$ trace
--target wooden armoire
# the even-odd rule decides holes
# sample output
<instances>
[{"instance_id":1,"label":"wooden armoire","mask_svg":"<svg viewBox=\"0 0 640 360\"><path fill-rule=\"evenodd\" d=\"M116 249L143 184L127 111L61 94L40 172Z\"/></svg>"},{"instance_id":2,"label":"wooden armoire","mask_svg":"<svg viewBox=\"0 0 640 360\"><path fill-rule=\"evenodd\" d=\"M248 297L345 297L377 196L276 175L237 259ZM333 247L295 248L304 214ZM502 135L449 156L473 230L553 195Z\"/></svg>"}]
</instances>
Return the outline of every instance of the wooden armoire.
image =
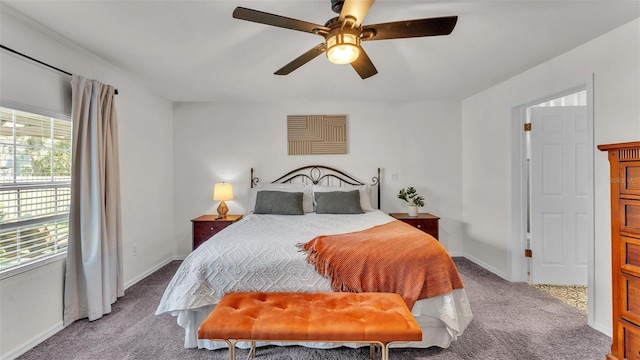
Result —
<instances>
[{"instance_id":1,"label":"wooden armoire","mask_svg":"<svg viewBox=\"0 0 640 360\"><path fill-rule=\"evenodd\" d=\"M607 151L610 164L611 213L612 277L613 303L613 340L611 352L607 355L607 359L618 360L640 360L640 141L624 143L599 145L598 150Z\"/></svg>"}]
</instances>

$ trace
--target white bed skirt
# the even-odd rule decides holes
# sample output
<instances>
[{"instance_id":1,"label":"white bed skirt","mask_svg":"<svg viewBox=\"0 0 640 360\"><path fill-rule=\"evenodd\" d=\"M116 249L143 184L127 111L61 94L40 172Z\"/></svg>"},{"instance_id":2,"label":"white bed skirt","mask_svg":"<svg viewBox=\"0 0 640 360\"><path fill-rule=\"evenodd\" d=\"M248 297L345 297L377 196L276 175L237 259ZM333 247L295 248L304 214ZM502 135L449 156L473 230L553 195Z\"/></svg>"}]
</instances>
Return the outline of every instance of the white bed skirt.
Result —
<instances>
[{"instance_id":1,"label":"white bed skirt","mask_svg":"<svg viewBox=\"0 0 640 360\"><path fill-rule=\"evenodd\" d=\"M422 342L400 342L391 344L390 347L418 348L425 348L435 346L446 348L461 335L472 319L472 313L464 289L455 289L452 293L417 301L412 309L412 313L422 330L423 334ZM226 343L218 341L204 340L197 339L197 329L216 305L212 305L190 310L171 311L171 315L177 317L177 323L185 329L185 348L200 348L213 350L227 347ZM257 343L257 346L274 345L299 345L314 348L333 348L341 346L356 347L364 345L356 343L319 343L315 342L309 343L274 343ZM250 343L239 343L238 348L248 348ZM432 315L438 313L438 318Z\"/></svg>"}]
</instances>

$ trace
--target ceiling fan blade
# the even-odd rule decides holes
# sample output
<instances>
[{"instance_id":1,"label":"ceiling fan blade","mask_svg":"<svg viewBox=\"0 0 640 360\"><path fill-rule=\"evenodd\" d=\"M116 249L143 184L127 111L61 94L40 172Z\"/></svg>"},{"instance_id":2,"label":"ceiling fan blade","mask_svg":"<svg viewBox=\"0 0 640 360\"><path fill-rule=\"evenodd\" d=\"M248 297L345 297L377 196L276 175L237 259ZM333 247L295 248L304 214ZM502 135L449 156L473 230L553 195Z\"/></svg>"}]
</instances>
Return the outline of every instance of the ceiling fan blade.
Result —
<instances>
[{"instance_id":1,"label":"ceiling fan blade","mask_svg":"<svg viewBox=\"0 0 640 360\"><path fill-rule=\"evenodd\" d=\"M233 13L233 17L239 19L273 26L295 30L311 33L315 33L319 30L329 31L330 29L322 25L312 23L304 21L273 14L241 7L237 7Z\"/></svg>"},{"instance_id":2,"label":"ceiling fan blade","mask_svg":"<svg viewBox=\"0 0 640 360\"><path fill-rule=\"evenodd\" d=\"M457 21L458 16L449 16L436 18L418 19L401 21L375 24L363 26L363 34L362 41L418 37L444 35L450 34L453 30Z\"/></svg>"},{"instance_id":3,"label":"ceiling fan blade","mask_svg":"<svg viewBox=\"0 0 640 360\"><path fill-rule=\"evenodd\" d=\"M326 51L326 46L323 42L298 57L274 73L276 75L287 75Z\"/></svg>"},{"instance_id":4,"label":"ceiling fan blade","mask_svg":"<svg viewBox=\"0 0 640 360\"><path fill-rule=\"evenodd\" d=\"M351 16L356 19L355 27L359 27L363 21L367 13L374 2L374 0L345 0L342 6L342 9L339 16L339 21L342 22L346 16Z\"/></svg>"},{"instance_id":5,"label":"ceiling fan blade","mask_svg":"<svg viewBox=\"0 0 640 360\"><path fill-rule=\"evenodd\" d=\"M360 56L353 62L351 64L355 71L359 74L362 79L365 79L379 73L368 56L365 51L361 48Z\"/></svg>"}]
</instances>

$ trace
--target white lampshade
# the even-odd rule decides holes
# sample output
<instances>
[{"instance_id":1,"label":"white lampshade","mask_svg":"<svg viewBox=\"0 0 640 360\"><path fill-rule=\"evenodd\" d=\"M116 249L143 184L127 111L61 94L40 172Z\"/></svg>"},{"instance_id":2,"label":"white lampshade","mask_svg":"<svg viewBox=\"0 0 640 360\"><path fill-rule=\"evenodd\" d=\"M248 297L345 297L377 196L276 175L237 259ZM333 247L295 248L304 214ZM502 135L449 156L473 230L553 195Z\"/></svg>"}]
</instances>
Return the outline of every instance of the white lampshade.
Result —
<instances>
[{"instance_id":1,"label":"white lampshade","mask_svg":"<svg viewBox=\"0 0 640 360\"><path fill-rule=\"evenodd\" d=\"M214 187L214 191L213 198L214 201L224 201L233 200L233 192L231 183L216 183Z\"/></svg>"}]
</instances>

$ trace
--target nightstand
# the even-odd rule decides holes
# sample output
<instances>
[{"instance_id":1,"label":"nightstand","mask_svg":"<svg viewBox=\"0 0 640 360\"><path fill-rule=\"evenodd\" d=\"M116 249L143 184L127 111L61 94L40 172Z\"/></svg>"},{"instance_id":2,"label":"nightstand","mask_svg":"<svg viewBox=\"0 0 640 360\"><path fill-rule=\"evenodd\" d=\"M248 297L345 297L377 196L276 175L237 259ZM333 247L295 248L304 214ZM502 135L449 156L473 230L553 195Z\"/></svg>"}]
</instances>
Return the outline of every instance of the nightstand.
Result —
<instances>
[{"instance_id":1,"label":"nightstand","mask_svg":"<svg viewBox=\"0 0 640 360\"><path fill-rule=\"evenodd\" d=\"M244 216L240 215L228 215L224 218L218 219L218 215L204 215L191 220L193 225L193 235L192 250L194 250L204 242L217 233L228 226L239 220Z\"/></svg>"},{"instance_id":2,"label":"nightstand","mask_svg":"<svg viewBox=\"0 0 640 360\"><path fill-rule=\"evenodd\" d=\"M438 240L439 217L433 215L428 213L419 213L418 216L410 216L406 213L389 213L389 215L395 218L411 225L431 235Z\"/></svg>"}]
</instances>

